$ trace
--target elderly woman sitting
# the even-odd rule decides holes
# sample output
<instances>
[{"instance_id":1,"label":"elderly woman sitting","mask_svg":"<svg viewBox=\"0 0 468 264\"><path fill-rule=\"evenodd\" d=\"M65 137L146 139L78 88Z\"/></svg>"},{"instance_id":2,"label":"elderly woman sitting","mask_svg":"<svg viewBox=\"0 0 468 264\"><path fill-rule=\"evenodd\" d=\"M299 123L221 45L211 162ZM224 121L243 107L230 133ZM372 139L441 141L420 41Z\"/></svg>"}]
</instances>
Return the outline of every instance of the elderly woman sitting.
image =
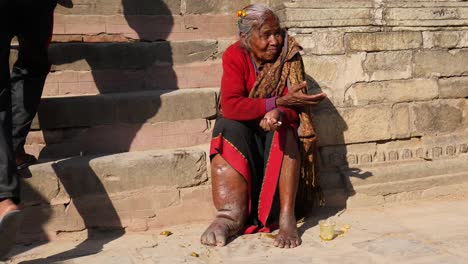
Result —
<instances>
[{"instance_id":1,"label":"elderly woman sitting","mask_svg":"<svg viewBox=\"0 0 468 264\"><path fill-rule=\"evenodd\" d=\"M275 247L292 248L302 244L296 228L295 203L300 176L307 180L311 188L315 187L315 170L312 149L315 138L309 114L309 106L317 104L327 96L323 93L315 95L307 95L299 44L280 27L280 21L274 12L263 5L253 4L238 12L239 20L238 24L240 40L229 47L223 55L223 74L221 86L220 112L214 128L210 151L211 163L213 200L218 213L215 219L201 237L201 243L208 245L224 246L229 238L240 233L269 232L279 224L279 232L274 242Z\"/></svg>"}]
</instances>

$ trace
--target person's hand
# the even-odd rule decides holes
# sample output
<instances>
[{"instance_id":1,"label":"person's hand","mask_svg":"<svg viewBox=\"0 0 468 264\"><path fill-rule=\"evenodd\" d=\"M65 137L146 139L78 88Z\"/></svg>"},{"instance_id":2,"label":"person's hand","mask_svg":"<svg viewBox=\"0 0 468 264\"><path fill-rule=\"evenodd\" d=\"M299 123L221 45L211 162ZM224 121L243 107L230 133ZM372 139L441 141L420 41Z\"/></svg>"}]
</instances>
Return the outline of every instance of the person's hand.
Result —
<instances>
[{"instance_id":1,"label":"person's hand","mask_svg":"<svg viewBox=\"0 0 468 264\"><path fill-rule=\"evenodd\" d=\"M302 92L302 90L308 88L305 80L303 83L297 84L290 88L285 96L279 97L276 100L276 106L282 106L291 107L298 106L315 105L319 103L328 96L324 93L321 93L313 95L308 95Z\"/></svg>"},{"instance_id":2,"label":"person's hand","mask_svg":"<svg viewBox=\"0 0 468 264\"><path fill-rule=\"evenodd\" d=\"M282 122L282 112L278 109L277 108L270 111L265 114L263 119L261 120L259 125L263 130L268 131L276 131L281 126Z\"/></svg>"}]
</instances>

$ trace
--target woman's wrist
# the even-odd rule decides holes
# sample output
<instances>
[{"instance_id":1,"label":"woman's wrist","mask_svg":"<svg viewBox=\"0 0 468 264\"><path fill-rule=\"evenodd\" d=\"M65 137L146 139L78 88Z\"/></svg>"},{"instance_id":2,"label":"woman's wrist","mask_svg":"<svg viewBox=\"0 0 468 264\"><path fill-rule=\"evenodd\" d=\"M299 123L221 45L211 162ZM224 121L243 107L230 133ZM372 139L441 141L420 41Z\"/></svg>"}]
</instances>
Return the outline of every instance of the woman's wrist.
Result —
<instances>
[{"instance_id":1,"label":"woman's wrist","mask_svg":"<svg viewBox=\"0 0 468 264\"><path fill-rule=\"evenodd\" d=\"M282 97L276 97L275 103L276 107L284 106L284 101Z\"/></svg>"}]
</instances>

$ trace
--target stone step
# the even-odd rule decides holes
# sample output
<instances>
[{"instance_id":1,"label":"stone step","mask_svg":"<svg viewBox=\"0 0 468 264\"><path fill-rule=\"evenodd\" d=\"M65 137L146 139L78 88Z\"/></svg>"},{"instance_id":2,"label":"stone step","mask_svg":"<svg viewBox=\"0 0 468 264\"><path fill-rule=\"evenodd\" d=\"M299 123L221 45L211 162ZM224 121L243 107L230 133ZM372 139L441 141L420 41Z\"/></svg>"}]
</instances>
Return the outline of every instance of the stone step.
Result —
<instances>
[{"instance_id":1,"label":"stone step","mask_svg":"<svg viewBox=\"0 0 468 264\"><path fill-rule=\"evenodd\" d=\"M200 62L211 60L216 57L218 50L218 44L217 40L197 40L195 41L180 41L132 42L90 43L59 43L51 44L49 51L50 62L52 63L52 71L69 70L83 71L94 70L125 69L130 70L141 69L148 69L159 64L178 64Z\"/></svg>"},{"instance_id":2,"label":"stone step","mask_svg":"<svg viewBox=\"0 0 468 264\"><path fill-rule=\"evenodd\" d=\"M54 21L54 29L52 42L116 42L139 41L149 41L166 40L171 41L192 40L215 39L235 38L237 30L236 25L237 18L233 12L228 14L208 14L202 15L192 14L180 15L168 13L164 14L144 14L146 15L109 13L110 14L94 14L90 13L84 14L60 14L61 9L58 9L55 14Z\"/></svg>"},{"instance_id":3,"label":"stone step","mask_svg":"<svg viewBox=\"0 0 468 264\"><path fill-rule=\"evenodd\" d=\"M46 130L50 129L67 128L88 127L115 124L136 124L183 120L212 118L216 115L217 95L217 89L186 89L182 90L170 90L148 91L125 93L85 96L53 97L47 97L42 99L37 116L33 122L32 128Z\"/></svg>"},{"instance_id":4,"label":"stone step","mask_svg":"<svg viewBox=\"0 0 468 264\"><path fill-rule=\"evenodd\" d=\"M25 218L20 229L20 241L30 241L36 239L53 239L62 232L80 231L86 228L123 228L142 231L152 227L175 223L207 220L213 216L213 209L208 181L206 153L204 149L193 148L125 153L105 156L90 156L70 158L31 166L29 169L21 172L24 177L22 192Z\"/></svg>"},{"instance_id":5,"label":"stone step","mask_svg":"<svg viewBox=\"0 0 468 264\"><path fill-rule=\"evenodd\" d=\"M462 154L457 158L437 160L418 160L393 162L376 164L365 166L359 166L359 173L354 170L343 170L342 174L355 189L361 186L373 186L376 184L385 184L393 182L397 182L413 180L426 177L441 176L439 175L465 174L467 178L465 179L468 181L468 154ZM388 192L390 193L393 191L389 189ZM446 184L451 184L448 180Z\"/></svg>"},{"instance_id":6,"label":"stone step","mask_svg":"<svg viewBox=\"0 0 468 264\"><path fill-rule=\"evenodd\" d=\"M33 154L40 159L47 160L84 155L107 154L158 149L165 149L183 147L189 147L202 144L209 144L211 137L211 121L204 119L194 119L169 122L134 124L121 124L105 125L83 128L71 128L36 131L31 131L26 141L25 149L29 154Z\"/></svg>"},{"instance_id":7,"label":"stone step","mask_svg":"<svg viewBox=\"0 0 468 264\"><path fill-rule=\"evenodd\" d=\"M97 69L83 70L63 70L52 72L48 75L42 96L82 95L91 94L98 94L119 93L152 90L175 89L197 88L218 87L221 82L222 70L221 59L203 62L198 62L174 65L174 64L165 63L154 65L145 69L115 69L101 70Z\"/></svg>"},{"instance_id":8,"label":"stone step","mask_svg":"<svg viewBox=\"0 0 468 264\"><path fill-rule=\"evenodd\" d=\"M418 160L370 164L352 168L346 167L341 167L339 171L328 169L322 171L321 176L321 183L326 199L326 206L337 207L362 206L382 204L387 202L402 201L416 199L421 199L429 195L433 197L435 192L438 195L446 195L450 194L450 189L455 186L468 185L468 154L461 154L455 158L448 158L437 160Z\"/></svg>"}]
</instances>

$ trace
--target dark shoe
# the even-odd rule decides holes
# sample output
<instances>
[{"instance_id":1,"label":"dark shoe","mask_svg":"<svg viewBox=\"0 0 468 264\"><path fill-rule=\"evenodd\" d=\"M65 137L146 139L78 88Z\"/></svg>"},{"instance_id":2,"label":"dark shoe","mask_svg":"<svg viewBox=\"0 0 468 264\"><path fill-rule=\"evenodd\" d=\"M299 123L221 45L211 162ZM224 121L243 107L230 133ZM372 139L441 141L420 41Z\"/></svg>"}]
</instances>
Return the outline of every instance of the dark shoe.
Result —
<instances>
[{"instance_id":1,"label":"dark shoe","mask_svg":"<svg viewBox=\"0 0 468 264\"><path fill-rule=\"evenodd\" d=\"M36 163L37 162L37 158L36 160L35 156L23 152L16 154L16 162L17 170L21 170L26 168Z\"/></svg>"},{"instance_id":2,"label":"dark shoe","mask_svg":"<svg viewBox=\"0 0 468 264\"><path fill-rule=\"evenodd\" d=\"M21 213L18 209L7 213L0 219L0 259L6 256L11 250L14 247L16 239L16 235L21 219Z\"/></svg>"}]
</instances>

